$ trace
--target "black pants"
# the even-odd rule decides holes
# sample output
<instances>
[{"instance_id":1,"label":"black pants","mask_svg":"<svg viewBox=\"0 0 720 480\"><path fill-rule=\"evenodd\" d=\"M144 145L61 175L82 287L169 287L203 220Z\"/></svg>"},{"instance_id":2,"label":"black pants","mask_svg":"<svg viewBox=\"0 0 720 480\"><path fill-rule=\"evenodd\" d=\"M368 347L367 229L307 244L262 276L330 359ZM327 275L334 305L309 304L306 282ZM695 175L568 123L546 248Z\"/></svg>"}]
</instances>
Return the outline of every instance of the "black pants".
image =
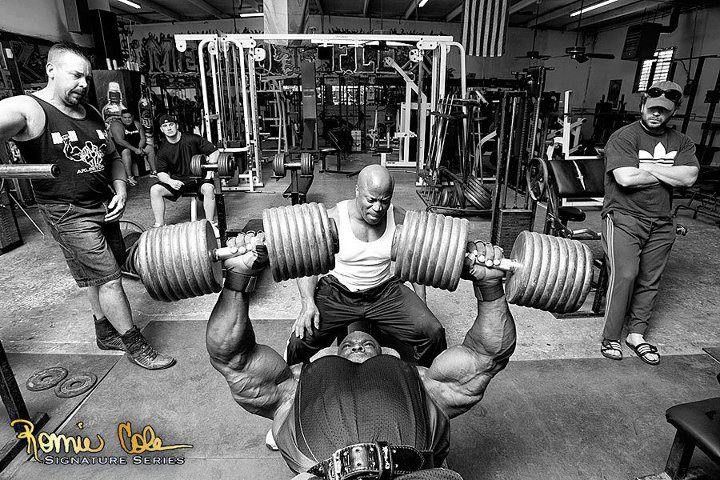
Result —
<instances>
[{"instance_id":1,"label":"black pants","mask_svg":"<svg viewBox=\"0 0 720 480\"><path fill-rule=\"evenodd\" d=\"M307 361L320 350L331 345L335 338L343 338L346 334L348 325L358 321L368 321L372 327L373 334L382 345L391 347L398 351L404 360L424 366L429 366L437 355L447 348L444 328L422 300L410 289L396 279L392 279L374 288L360 292L351 292L333 276L329 275L320 279L315 291L315 302L320 313L320 328L300 339L292 332L287 349L287 360L290 365Z\"/></svg>"}]
</instances>

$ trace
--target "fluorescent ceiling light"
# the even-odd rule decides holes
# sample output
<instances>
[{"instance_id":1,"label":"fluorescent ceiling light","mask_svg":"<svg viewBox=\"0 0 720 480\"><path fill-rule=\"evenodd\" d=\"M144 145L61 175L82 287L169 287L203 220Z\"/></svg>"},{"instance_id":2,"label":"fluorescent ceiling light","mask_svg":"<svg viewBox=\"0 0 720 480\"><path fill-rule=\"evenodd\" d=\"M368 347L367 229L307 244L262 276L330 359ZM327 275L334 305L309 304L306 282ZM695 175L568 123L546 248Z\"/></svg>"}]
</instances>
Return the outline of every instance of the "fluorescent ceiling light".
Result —
<instances>
[{"instance_id":1,"label":"fluorescent ceiling light","mask_svg":"<svg viewBox=\"0 0 720 480\"><path fill-rule=\"evenodd\" d=\"M143 7L137 3L130 0L116 0L119 2L137 9L141 9Z\"/></svg>"},{"instance_id":2,"label":"fluorescent ceiling light","mask_svg":"<svg viewBox=\"0 0 720 480\"><path fill-rule=\"evenodd\" d=\"M617 0L605 0L598 3L584 8L580 10L571 13L570 16L571 17L577 16L605 6L616 2Z\"/></svg>"},{"instance_id":3,"label":"fluorescent ceiling light","mask_svg":"<svg viewBox=\"0 0 720 480\"><path fill-rule=\"evenodd\" d=\"M265 15L261 12L255 12L253 13L242 13L238 15L238 16L242 18L257 17L262 17Z\"/></svg>"},{"instance_id":4,"label":"fluorescent ceiling light","mask_svg":"<svg viewBox=\"0 0 720 480\"><path fill-rule=\"evenodd\" d=\"M418 8L421 8L425 6L425 4L430 0L420 0L419 5L418 3Z\"/></svg>"}]
</instances>

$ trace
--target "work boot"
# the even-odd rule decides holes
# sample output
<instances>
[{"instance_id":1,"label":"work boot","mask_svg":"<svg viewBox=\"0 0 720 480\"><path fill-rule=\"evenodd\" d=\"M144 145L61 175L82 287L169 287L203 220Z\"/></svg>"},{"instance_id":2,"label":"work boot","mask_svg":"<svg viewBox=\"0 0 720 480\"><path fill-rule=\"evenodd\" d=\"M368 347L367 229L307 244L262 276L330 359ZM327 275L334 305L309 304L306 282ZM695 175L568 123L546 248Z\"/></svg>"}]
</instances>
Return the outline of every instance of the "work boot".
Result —
<instances>
[{"instance_id":1,"label":"work boot","mask_svg":"<svg viewBox=\"0 0 720 480\"><path fill-rule=\"evenodd\" d=\"M129 355L129 359L134 363L146 369L152 370L168 368L175 364L176 360L173 357L159 353L155 348L150 345L137 327L138 326L134 326L120 337Z\"/></svg>"},{"instance_id":2,"label":"work boot","mask_svg":"<svg viewBox=\"0 0 720 480\"><path fill-rule=\"evenodd\" d=\"M98 318L93 315L96 335L96 342L98 347L103 350L114 350L125 351L125 347L120 336L120 335L106 317Z\"/></svg>"}]
</instances>

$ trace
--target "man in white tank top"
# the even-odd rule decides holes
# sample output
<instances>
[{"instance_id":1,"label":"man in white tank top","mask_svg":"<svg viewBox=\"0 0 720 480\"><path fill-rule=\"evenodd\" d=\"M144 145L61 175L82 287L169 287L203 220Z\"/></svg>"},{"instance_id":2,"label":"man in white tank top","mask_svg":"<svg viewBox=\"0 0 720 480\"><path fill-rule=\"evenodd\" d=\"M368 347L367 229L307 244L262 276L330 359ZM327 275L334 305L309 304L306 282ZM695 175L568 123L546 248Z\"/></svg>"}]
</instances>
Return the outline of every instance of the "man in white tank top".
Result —
<instances>
[{"instance_id":1,"label":"man in white tank top","mask_svg":"<svg viewBox=\"0 0 720 480\"><path fill-rule=\"evenodd\" d=\"M306 277L298 280L302 308L288 343L287 360L290 365L306 361L321 349L329 346L336 337L343 338L351 324L360 321L367 323L383 345L391 347L398 351L404 360L428 367L435 357L446 348L445 330L425 303L425 290L423 286L413 285L414 292L393 276L391 267L390 254L395 227L403 222L406 211L391 204L394 182L387 168L377 165L371 165L364 168L358 176L355 198L340 202L327 213L336 221L339 237L339 252L335 257L335 269L322 278Z\"/></svg>"}]
</instances>

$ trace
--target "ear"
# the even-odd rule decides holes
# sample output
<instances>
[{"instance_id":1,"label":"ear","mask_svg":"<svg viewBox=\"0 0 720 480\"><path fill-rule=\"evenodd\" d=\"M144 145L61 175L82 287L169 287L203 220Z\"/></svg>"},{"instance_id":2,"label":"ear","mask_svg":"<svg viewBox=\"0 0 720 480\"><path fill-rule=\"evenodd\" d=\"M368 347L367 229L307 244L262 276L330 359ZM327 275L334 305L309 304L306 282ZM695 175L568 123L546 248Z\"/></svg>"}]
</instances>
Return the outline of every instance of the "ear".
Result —
<instances>
[{"instance_id":1,"label":"ear","mask_svg":"<svg viewBox=\"0 0 720 480\"><path fill-rule=\"evenodd\" d=\"M52 78L54 78L55 74L54 72L55 70L55 66L51 63L47 63L46 66L46 73L49 79Z\"/></svg>"}]
</instances>

